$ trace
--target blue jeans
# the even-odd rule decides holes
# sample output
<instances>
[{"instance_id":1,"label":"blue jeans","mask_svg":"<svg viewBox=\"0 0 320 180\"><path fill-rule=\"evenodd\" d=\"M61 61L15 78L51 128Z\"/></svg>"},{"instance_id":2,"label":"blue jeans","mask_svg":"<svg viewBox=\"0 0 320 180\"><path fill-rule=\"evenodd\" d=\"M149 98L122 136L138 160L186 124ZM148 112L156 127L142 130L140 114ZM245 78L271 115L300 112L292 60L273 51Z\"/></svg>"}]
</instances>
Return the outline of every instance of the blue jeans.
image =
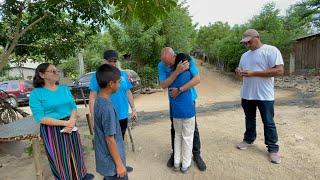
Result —
<instances>
[{"instance_id":1,"label":"blue jeans","mask_svg":"<svg viewBox=\"0 0 320 180\"><path fill-rule=\"evenodd\" d=\"M244 134L244 138L243 141L244 141L251 144L255 141L257 135L256 130L256 110L258 106L258 108L261 115L262 120L264 127L264 131L265 143L268 149L268 152L277 152L279 151L279 147L277 144L278 140L278 136L275 123L273 117L274 119L274 101L251 100L242 99L242 105L245 115L245 120L246 130Z\"/></svg>"}]
</instances>

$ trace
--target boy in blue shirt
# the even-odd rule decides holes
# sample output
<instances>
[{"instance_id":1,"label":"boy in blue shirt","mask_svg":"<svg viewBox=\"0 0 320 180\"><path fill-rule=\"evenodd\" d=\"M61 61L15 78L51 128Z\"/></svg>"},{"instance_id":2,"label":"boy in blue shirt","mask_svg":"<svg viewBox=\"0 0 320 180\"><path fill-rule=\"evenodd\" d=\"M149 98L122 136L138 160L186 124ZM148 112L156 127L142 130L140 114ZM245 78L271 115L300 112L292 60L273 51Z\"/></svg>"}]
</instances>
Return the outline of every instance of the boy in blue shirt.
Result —
<instances>
[{"instance_id":1,"label":"boy in blue shirt","mask_svg":"<svg viewBox=\"0 0 320 180\"><path fill-rule=\"evenodd\" d=\"M174 170L180 170L184 173L188 171L188 170L191 165L192 150L193 144L193 140L195 125L195 110L194 101L192 95L191 88L181 93L174 98L170 92L169 94L170 108L170 115L172 116L175 133L174 144ZM178 75L176 79L173 81L169 87L169 92L173 88L179 88L188 82L192 79L192 75L190 71L186 70ZM177 54L173 68L176 69L177 65L182 61L188 61L188 55L182 53Z\"/></svg>"},{"instance_id":2,"label":"boy in blue shirt","mask_svg":"<svg viewBox=\"0 0 320 180\"><path fill-rule=\"evenodd\" d=\"M109 180L120 179L127 180L128 178L126 170L126 159L125 150L121 130L116 111L110 99L111 95L117 91L119 87L120 81L120 72L117 68L112 66L113 65L104 64L97 69L96 76L100 89L99 93L95 101L94 108L94 120L95 128L94 126L95 136L95 150L96 168L97 172L104 176L104 180Z\"/></svg>"}]
</instances>

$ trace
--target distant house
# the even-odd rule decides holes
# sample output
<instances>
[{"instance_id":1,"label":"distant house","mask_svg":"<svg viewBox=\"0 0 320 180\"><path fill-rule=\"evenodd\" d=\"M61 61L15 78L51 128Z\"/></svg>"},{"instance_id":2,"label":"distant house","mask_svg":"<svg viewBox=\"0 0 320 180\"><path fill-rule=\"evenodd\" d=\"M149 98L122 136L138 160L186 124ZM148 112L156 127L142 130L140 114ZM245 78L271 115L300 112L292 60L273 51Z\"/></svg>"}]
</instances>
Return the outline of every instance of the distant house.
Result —
<instances>
[{"instance_id":1,"label":"distant house","mask_svg":"<svg viewBox=\"0 0 320 180\"><path fill-rule=\"evenodd\" d=\"M312 70L318 72L319 74L320 70L320 33L308 36L297 39L294 45L294 51L290 61L290 72L291 74L294 70L294 73L298 73L298 74L307 72L308 70Z\"/></svg>"},{"instance_id":2,"label":"distant house","mask_svg":"<svg viewBox=\"0 0 320 180\"><path fill-rule=\"evenodd\" d=\"M32 80L33 77L35 72L35 69L26 67L12 67L9 71L9 77L17 77L28 80Z\"/></svg>"},{"instance_id":3,"label":"distant house","mask_svg":"<svg viewBox=\"0 0 320 180\"><path fill-rule=\"evenodd\" d=\"M18 77L22 79L31 80L32 80L33 76L34 76L36 67L40 64L39 63L27 62L25 64L24 62L21 66L17 66L19 65L13 63L11 64L10 65L10 69L8 73L8 76L11 77Z\"/></svg>"}]
</instances>

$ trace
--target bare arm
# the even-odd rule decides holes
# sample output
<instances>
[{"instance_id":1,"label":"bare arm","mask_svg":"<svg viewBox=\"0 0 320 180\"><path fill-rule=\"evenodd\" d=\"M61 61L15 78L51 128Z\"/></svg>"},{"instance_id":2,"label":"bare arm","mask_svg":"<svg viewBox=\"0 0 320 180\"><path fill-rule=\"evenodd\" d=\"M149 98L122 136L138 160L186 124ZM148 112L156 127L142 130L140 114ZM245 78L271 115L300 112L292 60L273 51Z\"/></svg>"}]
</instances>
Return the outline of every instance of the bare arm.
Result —
<instances>
[{"instance_id":1,"label":"bare arm","mask_svg":"<svg viewBox=\"0 0 320 180\"><path fill-rule=\"evenodd\" d=\"M128 89L127 94L129 103L132 110L132 111L135 110L136 110L135 107L134 103L133 96L132 92L129 90Z\"/></svg>"},{"instance_id":2,"label":"bare arm","mask_svg":"<svg viewBox=\"0 0 320 180\"><path fill-rule=\"evenodd\" d=\"M137 114L134 102L134 100L132 92L129 90L128 89L127 93L129 104L132 111L132 116L130 117L134 120L137 120Z\"/></svg>"},{"instance_id":3,"label":"bare arm","mask_svg":"<svg viewBox=\"0 0 320 180\"><path fill-rule=\"evenodd\" d=\"M160 86L162 89L166 89L167 88L171 85L178 75L177 71L176 70L172 73L171 74L166 80L165 80L161 82L160 81Z\"/></svg>"},{"instance_id":4,"label":"bare arm","mask_svg":"<svg viewBox=\"0 0 320 180\"><path fill-rule=\"evenodd\" d=\"M89 98L89 110L91 115L93 115L94 111L93 108L94 110L94 105L97 94L96 92L92 91L90 91Z\"/></svg>"},{"instance_id":5,"label":"bare arm","mask_svg":"<svg viewBox=\"0 0 320 180\"><path fill-rule=\"evenodd\" d=\"M276 66L270 69L263 71L247 71L245 70L240 72L241 77L242 76L249 77L267 77L282 76L284 73L284 65L276 65Z\"/></svg>"},{"instance_id":6,"label":"bare arm","mask_svg":"<svg viewBox=\"0 0 320 180\"><path fill-rule=\"evenodd\" d=\"M89 98L89 106L90 122L93 128L93 124L95 123L93 123L94 107L95 100L97 95L96 92L92 91L90 91Z\"/></svg>"},{"instance_id":7,"label":"bare arm","mask_svg":"<svg viewBox=\"0 0 320 180\"><path fill-rule=\"evenodd\" d=\"M187 83L180 87L180 89L182 92L187 90L199 84L200 82L200 76L198 75L196 76L195 76Z\"/></svg>"},{"instance_id":8,"label":"bare arm","mask_svg":"<svg viewBox=\"0 0 320 180\"><path fill-rule=\"evenodd\" d=\"M168 88L180 73L188 69L189 69L189 62L187 61L183 61L185 62L181 62L177 65L176 70L171 73L169 77L165 80L160 82L160 86L163 90L164 89Z\"/></svg>"},{"instance_id":9,"label":"bare arm","mask_svg":"<svg viewBox=\"0 0 320 180\"><path fill-rule=\"evenodd\" d=\"M105 138L107 145L107 147L112 157L116 167L116 172L118 177L124 177L126 174L126 170L122 162L118 149L116 142L113 135L109 135L111 136L106 136Z\"/></svg>"},{"instance_id":10,"label":"bare arm","mask_svg":"<svg viewBox=\"0 0 320 180\"><path fill-rule=\"evenodd\" d=\"M182 86L181 85L180 90L179 92L178 88L173 88L172 91L172 96L173 98L177 97L180 93L189 89L199 84L200 82L200 76L198 75L196 76L195 76L188 82Z\"/></svg>"},{"instance_id":11,"label":"bare arm","mask_svg":"<svg viewBox=\"0 0 320 180\"><path fill-rule=\"evenodd\" d=\"M77 111L75 110L74 109L71 113L69 120L73 119L76 120L77 118Z\"/></svg>"},{"instance_id":12,"label":"bare arm","mask_svg":"<svg viewBox=\"0 0 320 180\"><path fill-rule=\"evenodd\" d=\"M75 122L75 119L74 122L69 120L68 121L55 119L53 118L45 118L47 117L43 118L40 122L42 124L53 126L58 126L73 127Z\"/></svg>"},{"instance_id":13,"label":"bare arm","mask_svg":"<svg viewBox=\"0 0 320 180\"><path fill-rule=\"evenodd\" d=\"M71 133L72 131L72 129L75 125L77 117L77 111L75 110L73 110L68 121L55 119L53 118L46 118L46 117L41 120L40 123L43 124L53 126L62 126L66 127L64 129L65 133Z\"/></svg>"}]
</instances>

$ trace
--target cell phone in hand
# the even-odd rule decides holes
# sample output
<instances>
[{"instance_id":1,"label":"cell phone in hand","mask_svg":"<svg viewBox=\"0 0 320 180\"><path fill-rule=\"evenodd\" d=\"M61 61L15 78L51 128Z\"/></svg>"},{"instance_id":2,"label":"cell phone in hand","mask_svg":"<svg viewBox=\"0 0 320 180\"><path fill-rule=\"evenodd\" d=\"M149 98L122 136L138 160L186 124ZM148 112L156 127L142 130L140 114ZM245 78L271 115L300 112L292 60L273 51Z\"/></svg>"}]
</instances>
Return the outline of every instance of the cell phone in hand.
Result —
<instances>
[{"instance_id":1,"label":"cell phone in hand","mask_svg":"<svg viewBox=\"0 0 320 180\"><path fill-rule=\"evenodd\" d=\"M72 131L77 131L79 129L77 127L73 127ZM60 130L61 133L65 132L64 131L64 129Z\"/></svg>"}]
</instances>

